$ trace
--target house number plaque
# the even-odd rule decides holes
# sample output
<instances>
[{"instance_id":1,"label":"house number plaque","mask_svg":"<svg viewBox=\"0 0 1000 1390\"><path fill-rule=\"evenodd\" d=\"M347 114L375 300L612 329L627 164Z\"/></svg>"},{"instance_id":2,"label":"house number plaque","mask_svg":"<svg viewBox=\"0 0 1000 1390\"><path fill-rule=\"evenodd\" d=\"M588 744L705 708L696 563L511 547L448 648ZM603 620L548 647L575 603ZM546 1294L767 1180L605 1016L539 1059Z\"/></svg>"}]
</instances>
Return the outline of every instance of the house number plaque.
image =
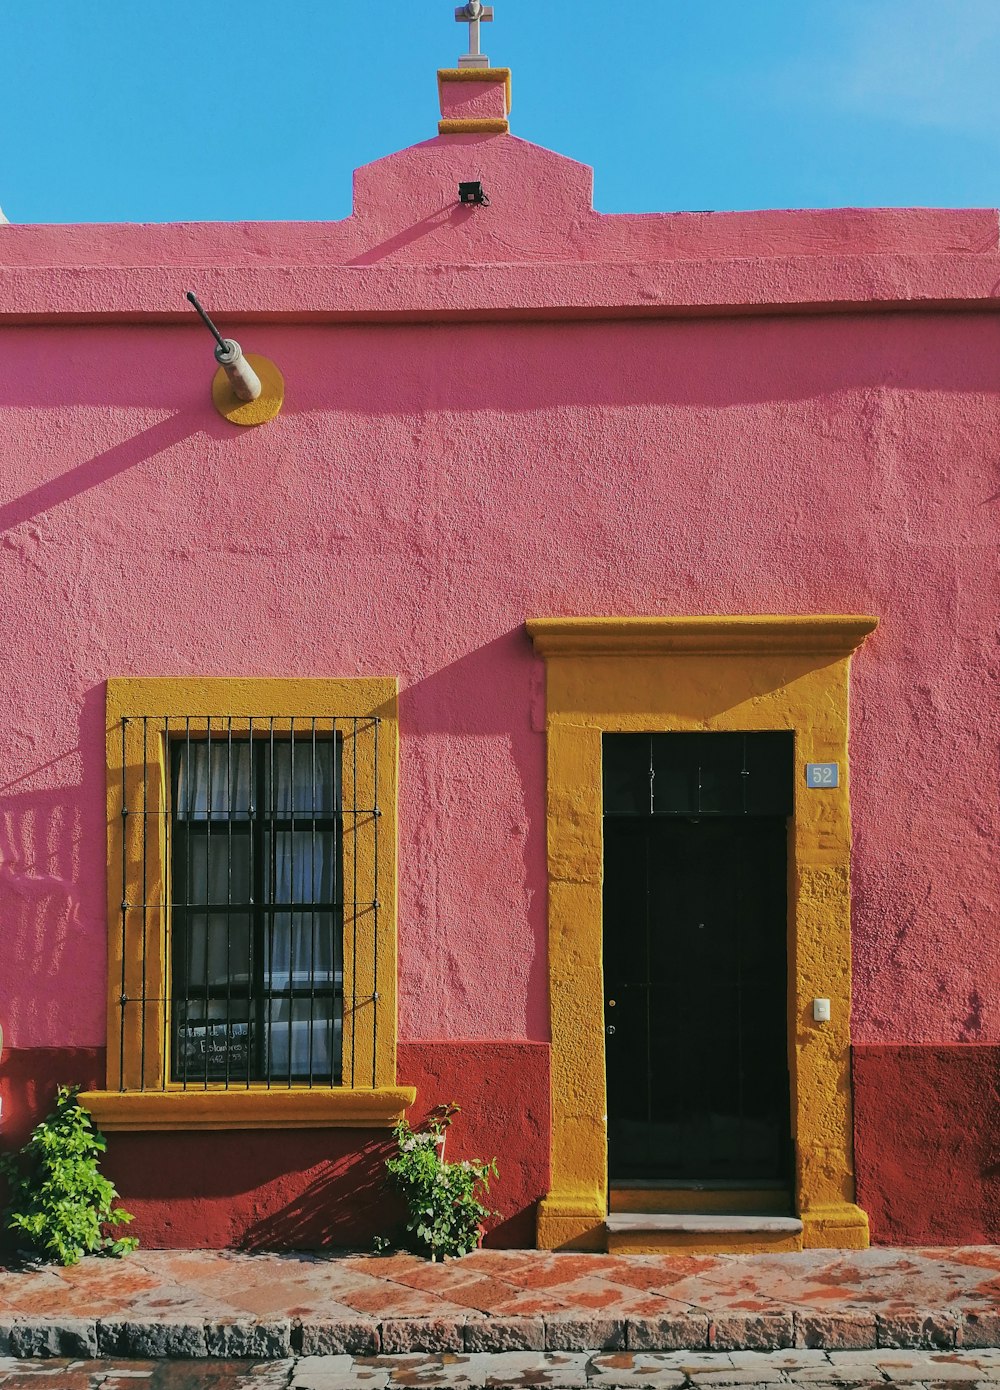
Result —
<instances>
[{"instance_id":1,"label":"house number plaque","mask_svg":"<svg viewBox=\"0 0 1000 1390\"><path fill-rule=\"evenodd\" d=\"M806 768L806 778L808 787L816 789L833 788L839 787L839 763L807 763Z\"/></svg>"}]
</instances>

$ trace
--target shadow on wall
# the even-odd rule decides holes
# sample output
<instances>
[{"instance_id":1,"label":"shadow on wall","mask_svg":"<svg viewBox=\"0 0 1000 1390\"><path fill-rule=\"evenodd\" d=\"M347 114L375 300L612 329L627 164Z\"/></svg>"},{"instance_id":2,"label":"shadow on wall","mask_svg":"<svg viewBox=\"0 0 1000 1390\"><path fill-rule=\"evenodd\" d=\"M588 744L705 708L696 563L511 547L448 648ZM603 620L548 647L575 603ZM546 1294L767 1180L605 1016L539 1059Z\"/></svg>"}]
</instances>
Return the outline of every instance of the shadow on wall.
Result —
<instances>
[{"instance_id":1,"label":"shadow on wall","mask_svg":"<svg viewBox=\"0 0 1000 1390\"><path fill-rule=\"evenodd\" d=\"M113 447L86 460L0 507L0 532L8 531L46 511L108 481L119 473L147 460L189 437L192 431L190 412L182 411L126 439Z\"/></svg>"},{"instance_id":2,"label":"shadow on wall","mask_svg":"<svg viewBox=\"0 0 1000 1390\"><path fill-rule=\"evenodd\" d=\"M488 1222L488 1247L529 1248L535 1245L535 1218L537 1203L550 1189L550 1050L548 1044L523 1042L458 1041L401 1043L398 1070L400 1082L417 1086L417 1101L407 1118L416 1129L435 1105L455 1101L462 1109L448 1133L446 1156L449 1161L498 1159L499 1176L484 1203L499 1213Z\"/></svg>"},{"instance_id":3,"label":"shadow on wall","mask_svg":"<svg viewBox=\"0 0 1000 1390\"><path fill-rule=\"evenodd\" d=\"M394 1147L383 1140L368 1143L354 1153L331 1161L280 1210L263 1215L250 1223L240 1243L246 1250L325 1248L329 1246L370 1245L373 1235L382 1235L395 1242L402 1238L406 1209L400 1197L386 1187L384 1164Z\"/></svg>"},{"instance_id":4,"label":"shadow on wall","mask_svg":"<svg viewBox=\"0 0 1000 1390\"><path fill-rule=\"evenodd\" d=\"M110 1133L103 1170L119 1189L124 1206L136 1216L132 1231L146 1248L369 1249L374 1235L400 1240L406 1213L402 1201L385 1183L384 1162L394 1148L390 1134L383 1130L271 1130L216 1132ZM536 1203L549 1187L549 1048L539 1043L463 1042L401 1044L399 1060L400 1080L418 1087L418 1101L408 1117L415 1128L441 1100L455 1100L463 1107L448 1139L448 1160L499 1158L500 1174L486 1203L499 1209L485 1242L492 1247L531 1247L534 1243ZM5 1050L0 1076L4 1121L2 1148L7 1152L23 1144L33 1126L50 1111L57 1084L103 1085L104 1049L52 1049Z\"/></svg>"},{"instance_id":5,"label":"shadow on wall","mask_svg":"<svg viewBox=\"0 0 1000 1390\"><path fill-rule=\"evenodd\" d=\"M451 223L457 227L468 223L475 217L475 210L465 206L449 203L430 213L413 224L352 258L347 264L353 266L366 266L375 264Z\"/></svg>"},{"instance_id":6,"label":"shadow on wall","mask_svg":"<svg viewBox=\"0 0 1000 1390\"><path fill-rule=\"evenodd\" d=\"M291 325L232 322L225 327L249 351L264 352L281 367L289 392L281 418L309 412L359 412L369 419L441 411L473 414L500 410L515 414L562 407L678 406L723 409L743 405L798 401L863 391L995 393L995 329L990 315L900 314L669 320ZM4 369L0 384L0 406L61 410L80 405L177 412L142 432L150 453L198 432L233 438L246 434L221 423L207 399L213 369L200 327L160 324L150 326L72 327L57 342L49 329L29 327L0 331ZM144 352L154 355L159 370L140 369ZM375 247L357 260L365 265L383 249ZM117 458L104 465L118 472Z\"/></svg>"},{"instance_id":7,"label":"shadow on wall","mask_svg":"<svg viewBox=\"0 0 1000 1390\"><path fill-rule=\"evenodd\" d=\"M149 1248L369 1249L374 1235L400 1238L405 1212L401 1199L385 1185L384 1161L393 1150L392 1136L385 1130L332 1129L198 1132L118 1133L110 1135L105 1171L119 1188L124 1206L135 1215L134 1233ZM487 1237L488 1246L533 1246L535 1206L548 1189L550 1116L549 1048L546 1044L486 1042L401 1043L398 1070L400 1082L417 1086L418 1101L408 1117L416 1129L430 1109L443 1101L457 1101L462 1111L448 1136L448 1160L499 1158L500 1174L487 1203L499 1210Z\"/></svg>"},{"instance_id":8,"label":"shadow on wall","mask_svg":"<svg viewBox=\"0 0 1000 1390\"><path fill-rule=\"evenodd\" d=\"M0 971L0 1005L9 1045L70 1044L76 1039L103 1036L105 1009L105 939L104 684L87 689L80 704L78 745L0 787L0 900L4 958L21 964L21 968ZM31 791L35 778L51 784ZM67 1082L75 1078L69 1073L56 1079Z\"/></svg>"},{"instance_id":9,"label":"shadow on wall","mask_svg":"<svg viewBox=\"0 0 1000 1390\"><path fill-rule=\"evenodd\" d=\"M3 1055L0 1059L0 1103L2 1107L2 1128L0 1132L0 1152L10 1153L20 1148L27 1140L34 1126L51 1112L58 1085L77 1085L84 1089L103 1085L105 1072L104 1048L41 1048L9 1049L5 1044ZM16 1247L16 1239L0 1233L0 1248L11 1249ZM0 1178L0 1211L8 1200L6 1183Z\"/></svg>"},{"instance_id":10,"label":"shadow on wall","mask_svg":"<svg viewBox=\"0 0 1000 1390\"><path fill-rule=\"evenodd\" d=\"M62 464L61 471L26 492L0 503L0 533L7 532L182 444L211 451L243 441L244 452L255 456L250 437L260 432L242 430L221 419L211 404L210 389L216 367L199 331L155 325L141 329L120 326L75 328L55 335L52 329L29 327L0 332L0 409L10 408L11 457L17 452L20 468L32 475L48 473L54 459ZM67 468L64 464L96 441L124 432L128 436ZM103 407L104 413L84 423L73 411L79 407ZM172 412L144 428L136 428L152 412ZM56 412L57 425L47 423L42 411ZM254 347L264 339L265 331L251 333Z\"/></svg>"},{"instance_id":11,"label":"shadow on wall","mask_svg":"<svg viewBox=\"0 0 1000 1390\"><path fill-rule=\"evenodd\" d=\"M319 1130L271 1130L267 1131L120 1133L110 1135L105 1171L119 1188L124 1206L136 1217L133 1230L146 1248L323 1249L370 1246L373 1234L397 1235L403 1214L402 1205L384 1184L384 1161L391 1149L385 1131Z\"/></svg>"},{"instance_id":12,"label":"shadow on wall","mask_svg":"<svg viewBox=\"0 0 1000 1390\"><path fill-rule=\"evenodd\" d=\"M548 1038L546 955L545 759L543 673L520 626L450 661L443 651L439 669L400 691L401 783L407 803L421 807L401 880L401 1036L413 1038L498 1036L496 1002L496 978L511 984L500 1036ZM447 998L447 1015L427 1017L424 984L432 997ZM411 925L424 924L419 939Z\"/></svg>"},{"instance_id":13,"label":"shadow on wall","mask_svg":"<svg viewBox=\"0 0 1000 1390\"><path fill-rule=\"evenodd\" d=\"M36 1048L10 1049L5 1046L3 1057L0 1061L0 1094L3 1122L0 1138L0 1151L9 1152L22 1146L35 1125L51 1111L58 1085L77 1085L84 1089L104 1085L105 1055L103 1048Z\"/></svg>"},{"instance_id":14,"label":"shadow on wall","mask_svg":"<svg viewBox=\"0 0 1000 1390\"><path fill-rule=\"evenodd\" d=\"M3 899L3 930L8 982L16 985L22 1008L26 988L32 997L31 1010L37 1016L46 1012L53 983L65 969L64 951L71 938L79 935L81 923L77 889L78 855L82 810L80 803L81 786L75 782L65 786L10 795L0 794L0 889Z\"/></svg>"}]
</instances>

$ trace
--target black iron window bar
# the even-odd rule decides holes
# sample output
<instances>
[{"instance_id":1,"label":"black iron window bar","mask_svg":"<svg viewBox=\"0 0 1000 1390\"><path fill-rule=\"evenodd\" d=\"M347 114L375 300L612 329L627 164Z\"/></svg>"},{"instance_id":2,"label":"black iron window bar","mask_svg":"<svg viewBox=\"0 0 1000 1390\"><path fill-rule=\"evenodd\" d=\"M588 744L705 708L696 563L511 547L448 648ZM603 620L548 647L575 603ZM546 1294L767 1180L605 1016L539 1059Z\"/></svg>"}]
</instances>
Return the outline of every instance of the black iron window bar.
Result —
<instances>
[{"instance_id":1,"label":"black iron window bar","mask_svg":"<svg viewBox=\"0 0 1000 1390\"><path fill-rule=\"evenodd\" d=\"M131 1076L142 1089L368 1085L358 1073L359 1036L369 1057L374 1088L378 1020L379 865L378 718L363 716L234 718L234 716L128 716L121 721L121 853L119 1073L122 1091ZM360 974L359 922L371 913L369 958ZM359 769L359 738L366 738L365 768ZM371 804L358 803L361 788L371 790ZM362 974L372 989L359 991Z\"/></svg>"}]
</instances>

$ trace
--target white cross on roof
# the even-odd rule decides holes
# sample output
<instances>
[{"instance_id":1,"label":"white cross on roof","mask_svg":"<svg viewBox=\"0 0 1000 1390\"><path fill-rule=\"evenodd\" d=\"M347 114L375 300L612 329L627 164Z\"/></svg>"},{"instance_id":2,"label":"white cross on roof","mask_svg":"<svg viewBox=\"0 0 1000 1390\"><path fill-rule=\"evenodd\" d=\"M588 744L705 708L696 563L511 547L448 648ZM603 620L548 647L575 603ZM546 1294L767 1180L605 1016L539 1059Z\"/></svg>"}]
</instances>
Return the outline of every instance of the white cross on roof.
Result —
<instances>
[{"instance_id":1,"label":"white cross on roof","mask_svg":"<svg viewBox=\"0 0 1000 1390\"><path fill-rule=\"evenodd\" d=\"M480 37L480 22L492 22L494 17L493 6L481 4L481 0L468 0L468 3L457 8L455 12L455 21L467 23L469 27L469 51L459 57L458 64L460 68L489 68L489 58L481 52Z\"/></svg>"}]
</instances>

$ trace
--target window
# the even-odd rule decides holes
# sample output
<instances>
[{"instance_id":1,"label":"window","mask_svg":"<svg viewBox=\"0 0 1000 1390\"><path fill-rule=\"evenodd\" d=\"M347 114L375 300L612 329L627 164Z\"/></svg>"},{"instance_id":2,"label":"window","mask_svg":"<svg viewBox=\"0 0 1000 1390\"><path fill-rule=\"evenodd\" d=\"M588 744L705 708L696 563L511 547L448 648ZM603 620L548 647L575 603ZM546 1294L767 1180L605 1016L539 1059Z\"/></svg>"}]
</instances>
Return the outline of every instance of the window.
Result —
<instances>
[{"instance_id":1,"label":"window","mask_svg":"<svg viewBox=\"0 0 1000 1390\"><path fill-rule=\"evenodd\" d=\"M317 680L124 679L108 681L108 1053L106 1090L82 1097L105 1128L230 1127L287 1124L393 1123L413 1097L411 1088L396 1088L396 828L397 696L395 679Z\"/></svg>"},{"instance_id":2,"label":"window","mask_svg":"<svg viewBox=\"0 0 1000 1390\"><path fill-rule=\"evenodd\" d=\"M233 738L229 726L193 737L188 719L183 735L170 738L171 778L172 983L169 1004L172 1021L170 1075L175 1083L260 1081L334 1085L342 1080L343 993L341 733L313 717L295 737Z\"/></svg>"}]
</instances>

